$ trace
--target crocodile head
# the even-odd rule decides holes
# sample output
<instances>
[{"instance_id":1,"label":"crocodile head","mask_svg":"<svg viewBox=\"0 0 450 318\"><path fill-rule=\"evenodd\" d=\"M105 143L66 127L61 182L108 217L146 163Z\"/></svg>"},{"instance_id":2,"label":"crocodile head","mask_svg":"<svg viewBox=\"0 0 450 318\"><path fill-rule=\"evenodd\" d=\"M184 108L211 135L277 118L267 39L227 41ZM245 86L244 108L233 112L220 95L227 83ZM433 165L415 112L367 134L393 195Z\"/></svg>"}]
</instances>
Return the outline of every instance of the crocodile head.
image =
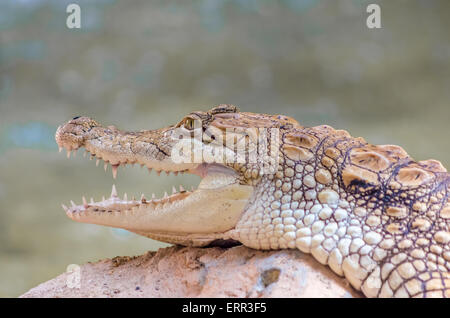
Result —
<instances>
[{"instance_id":1,"label":"crocodile head","mask_svg":"<svg viewBox=\"0 0 450 318\"><path fill-rule=\"evenodd\" d=\"M172 189L172 195L166 195L162 198L138 199L119 198L114 186L110 198L97 202L83 200L82 204L69 207L62 205L68 216L75 221L122 228L152 238L172 243L201 246L219 240L226 240L226 232L233 229L251 201L255 188L264 174L273 174L277 168L279 135L277 130L299 125L296 121L288 117L238 112L237 107L230 105L220 105L207 112L192 112L175 125L155 130L132 132L124 132L112 126L104 127L94 120L86 117L76 117L58 128L55 137L60 150L65 147L70 158L71 151L83 148L99 161L103 159L105 167L110 164L115 178L119 166L136 163L157 171L158 176L162 170L168 173L190 173L199 175L202 179L197 189L190 191Z\"/></svg>"}]
</instances>

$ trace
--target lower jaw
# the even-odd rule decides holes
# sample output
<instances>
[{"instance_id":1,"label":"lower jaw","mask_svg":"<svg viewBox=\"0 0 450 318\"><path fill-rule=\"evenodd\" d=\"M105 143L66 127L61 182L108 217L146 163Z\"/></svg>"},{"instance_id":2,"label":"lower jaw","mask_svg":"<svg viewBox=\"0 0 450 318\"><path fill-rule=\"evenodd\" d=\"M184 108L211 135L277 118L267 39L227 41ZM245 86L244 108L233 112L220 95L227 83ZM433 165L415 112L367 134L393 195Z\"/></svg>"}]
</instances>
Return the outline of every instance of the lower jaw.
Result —
<instances>
[{"instance_id":1,"label":"lower jaw","mask_svg":"<svg viewBox=\"0 0 450 318\"><path fill-rule=\"evenodd\" d=\"M232 174L220 174L209 172L202 180L197 190L193 191L181 191L160 199L147 200L143 198L139 200L128 200L125 194L124 199L120 199L114 186L111 197L106 200L88 203L83 199L83 205L76 206L73 202L71 208L63 207L69 217L77 222L90 223L121 228L135 232L139 234L146 233L162 235L170 233L180 235L210 233L220 233L234 228L253 191L251 186L240 185Z\"/></svg>"},{"instance_id":2,"label":"lower jaw","mask_svg":"<svg viewBox=\"0 0 450 318\"><path fill-rule=\"evenodd\" d=\"M143 206L156 209L176 202L185 199L194 193L199 190L208 191L213 191L229 185L236 184L238 181L236 173L232 170L227 168L222 168L215 164L199 164L193 169L189 170L190 173L199 175L202 179L197 189L192 188L191 191L186 190L180 185L179 191L173 186L171 195L167 195L167 190L162 198L156 198L154 192L151 199L147 199L143 194L138 201L134 196L130 201L126 192L121 200L114 184L110 196L107 200L104 196L101 201L94 202L93 198L88 202L84 196L82 198L82 205L76 205L72 200L70 209L63 204L64 210L69 213L80 213L88 211L93 212L125 212L133 208Z\"/></svg>"}]
</instances>

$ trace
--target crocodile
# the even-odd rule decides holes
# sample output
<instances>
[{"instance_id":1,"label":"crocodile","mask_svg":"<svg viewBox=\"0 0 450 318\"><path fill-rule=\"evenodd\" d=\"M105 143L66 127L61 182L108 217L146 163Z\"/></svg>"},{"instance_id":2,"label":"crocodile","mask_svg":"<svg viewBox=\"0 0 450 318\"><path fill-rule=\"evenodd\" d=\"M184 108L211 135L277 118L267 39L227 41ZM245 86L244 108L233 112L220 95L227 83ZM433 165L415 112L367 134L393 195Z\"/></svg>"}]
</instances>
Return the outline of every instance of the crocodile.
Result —
<instances>
[{"instance_id":1,"label":"crocodile","mask_svg":"<svg viewBox=\"0 0 450 318\"><path fill-rule=\"evenodd\" d=\"M93 158L104 161L105 168L110 164L115 178L119 166L137 163L160 172L197 174L202 178L196 190L172 189L173 194L151 199L119 197L114 185L110 197L98 202L84 200L80 205L63 206L68 217L76 221L120 228L163 242L198 247L220 244L241 244L254 249L295 249L311 254L320 263L327 266L338 275L344 276L353 287L368 297L450 297L450 175L438 160L415 161L398 145L372 145L360 137L354 138L346 130L337 130L327 125L304 127L289 116L240 112L236 106L221 104L208 111L193 111L176 124L165 128L135 132L122 131L113 126L105 127L89 117L77 117L58 127L55 137L61 152L64 147L68 155L82 147Z\"/></svg>"}]
</instances>

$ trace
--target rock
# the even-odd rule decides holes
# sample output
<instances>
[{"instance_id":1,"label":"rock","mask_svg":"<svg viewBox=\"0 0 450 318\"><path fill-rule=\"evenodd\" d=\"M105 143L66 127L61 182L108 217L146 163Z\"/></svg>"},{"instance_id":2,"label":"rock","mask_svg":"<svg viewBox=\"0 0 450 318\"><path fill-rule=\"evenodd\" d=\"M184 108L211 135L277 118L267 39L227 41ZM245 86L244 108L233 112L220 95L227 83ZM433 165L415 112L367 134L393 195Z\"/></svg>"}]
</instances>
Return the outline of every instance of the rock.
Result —
<instances>
[{"instance_id":1,"label":"rock","mask_svg":"<svg viewBox=\"0 0 450 318\"><path fill-rule=\"evenodd\" d=\"M330 269L320 264L311 257L296 250L260 251L240 246L226 249L217 247L211 248L197 248L173 246L133 257L117 257L83 265L77 270L65 273L30 290L20 297L222 297L361 297L360 293L356 291L342 278L333 273Z\"/></svg>"}]
</instances>

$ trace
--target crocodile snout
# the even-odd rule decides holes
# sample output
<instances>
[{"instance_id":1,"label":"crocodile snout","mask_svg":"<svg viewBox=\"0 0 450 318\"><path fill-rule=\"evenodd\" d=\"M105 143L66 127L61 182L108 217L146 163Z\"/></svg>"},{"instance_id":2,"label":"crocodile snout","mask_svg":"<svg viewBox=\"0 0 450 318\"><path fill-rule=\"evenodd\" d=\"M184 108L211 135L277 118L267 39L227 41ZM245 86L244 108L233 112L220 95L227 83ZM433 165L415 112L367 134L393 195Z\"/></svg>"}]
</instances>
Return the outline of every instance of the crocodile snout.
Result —
<instances>
[{"instance_id":1,"label":"crocodile snout","mask_svg":"<svg viewBox=\"0 0 450 318\"><path fill-rule=\"evenodd\" d=\"M55 137L57 143L60 149L64 148L69 151L71 150L75 150L84 145L85 138L87 133L94 127L100 126L97 122L87 117L77 116L63 125L59 126L56 132Z\"/></svg>"}]
</instances>

